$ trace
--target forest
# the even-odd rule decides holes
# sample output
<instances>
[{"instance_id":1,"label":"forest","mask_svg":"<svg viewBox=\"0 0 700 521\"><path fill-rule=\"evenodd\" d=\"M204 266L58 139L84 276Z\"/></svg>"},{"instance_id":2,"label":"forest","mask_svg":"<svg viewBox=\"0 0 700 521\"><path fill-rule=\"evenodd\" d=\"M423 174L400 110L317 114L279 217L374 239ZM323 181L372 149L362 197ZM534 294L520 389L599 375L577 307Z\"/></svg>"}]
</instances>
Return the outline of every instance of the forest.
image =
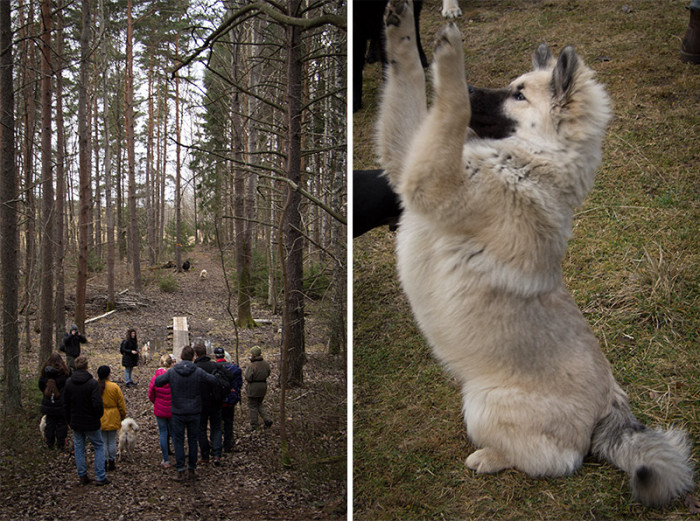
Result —
<instances>
[{"instance_id":1,"label":"forest","mask_svg":"<svg viewBox=\"0 0 700 521\"><path fill-rule=\"evenodd\" d=\"M277 413L281 419L274 457L289 465L287 438L293 448L295 432L287 433L286 394L299 400L317 384L307 368L319 364L343 393L333 419L325 424L343 455L328 460L345 464L346 250L346 7L344 2L297 0L277 1L203 0L14 0L0 2L0 216L2 308L2 351L0 435L7 440L24 437L23 424L39 441L37 371L73 323L90 338L90 354L118 368L118 336L140 319L160 352L169 349L168 325L175 314L190 316L191 335L209 336L239 356L263 336L275 358Z\"/></svg>"}]
</instances>

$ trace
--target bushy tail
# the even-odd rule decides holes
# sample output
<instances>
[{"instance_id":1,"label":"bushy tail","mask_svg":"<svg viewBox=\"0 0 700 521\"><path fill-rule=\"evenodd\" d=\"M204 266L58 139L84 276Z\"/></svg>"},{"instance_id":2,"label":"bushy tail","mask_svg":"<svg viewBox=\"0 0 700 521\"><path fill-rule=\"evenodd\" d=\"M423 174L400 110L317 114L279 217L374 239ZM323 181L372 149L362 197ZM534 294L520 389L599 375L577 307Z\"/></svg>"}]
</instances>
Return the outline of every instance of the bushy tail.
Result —
<instances>
[{"instance_id":1,"label":"bushy tail","mask_svg":"<svg viewBox=\"0 0 700 521\"><path fill-rule=\"evenodd\" d=\"M646 506L659 507L667 505L675 498L694 489L693 469L689 459L690 455L690 443L684 431L672 429L666 431L659 429L651 429L641 424L631 413L624 393L620 390L613 400L611 412L599 422L593 433L591 451L596 457L606 460L630 474L633 498Z\"/></svg>"}]
</instances>

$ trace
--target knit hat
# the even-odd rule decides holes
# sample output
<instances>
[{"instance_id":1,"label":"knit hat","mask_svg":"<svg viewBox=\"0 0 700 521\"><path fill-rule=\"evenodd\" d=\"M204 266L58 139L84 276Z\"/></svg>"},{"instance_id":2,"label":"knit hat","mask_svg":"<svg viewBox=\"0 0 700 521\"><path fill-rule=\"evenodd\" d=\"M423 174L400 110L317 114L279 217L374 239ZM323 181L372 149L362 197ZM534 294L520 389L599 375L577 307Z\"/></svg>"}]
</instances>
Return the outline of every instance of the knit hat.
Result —
<instances>
[{"instance_id":1,"label":"knit hat","mask_svg":"<svg viewBox=\"0 0 700 521\"><path fill-rule=\"evenodd\" d=\"M213 352L214 352L214 355L218 358L223 358L225 355L224 349L221 347L216 347Z\"/></svg>"},{"instance_id":2,"label":"knit hat","mask_svg":"<svg viewBox=\"0 0 700 521\"><path fill-rule=\"evenodd\" d=\"M108 377L109 376L111 371L110 367L106 365L103 365L98 368L97 373L97 374L100 379L104 379Z\"/></svg>"},{"instance_id":3,"label":"knit hat","mask_svg":"<svg viewBox=\"0 0 700 521\"><path fill-rule=\"evenodd\" d=\"M75 325L72 325L70 330L71 332L73 331L77 331L75 332L79 331L79 330L78 326L74 324Z\"/></svg>"},{"instance_id":4,"label":"knit hat","mask_svg":"<svg viewBox=\"0 0 700 521\"><path fill-rule=\"evenodd\" d=\"M251 350L251 354L254 356L260 356L261 354L261 348L258 346L254 346Z\"/></svg>"}]
</instances>

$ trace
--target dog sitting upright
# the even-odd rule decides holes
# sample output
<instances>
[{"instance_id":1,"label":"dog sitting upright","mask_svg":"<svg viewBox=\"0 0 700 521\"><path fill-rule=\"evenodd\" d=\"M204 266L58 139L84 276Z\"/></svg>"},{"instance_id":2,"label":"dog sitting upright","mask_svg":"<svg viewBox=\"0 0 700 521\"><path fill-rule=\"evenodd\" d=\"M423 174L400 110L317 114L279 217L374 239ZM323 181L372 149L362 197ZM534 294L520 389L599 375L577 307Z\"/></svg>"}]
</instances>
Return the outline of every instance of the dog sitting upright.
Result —
<instances>
[{"instance_id":1,"label":"dog sitting upright","mask_svg":"<svg viewBox=\"0 0 700 521\"><path fill-rule=\"evenodd\" d=\"M452 23L439 32L433 67L435 99L428 111L424 73L416 47L411 0L390 0L385 16L389 66L377 130L381 163L404 208L397 234L397 268L415 316L434 353L456 379L461 389L464 420L468 435L477 449L465 459L467 467L479 473L494 473L511 467L540 478L573 474L589 452L629 473L633 497L645 505L663 506L694 488L689 440L681 429L648 429L633 416L625 392L619 387L590 327L563 282L561 265L572 229L574 211L592 188L607 124L612 116L608 94L572 47L565 47L556 60L546 45L540 45L533 57L534 70L519 77L504 89L490 90L467 87L461 31Z\"/></svg>"},{"instance_id":2,"label":"dog sitting upright","mask_svg":"<svg viewBox=\"0 0 700 521\"><path fill-rule=\"evenodd\" d=\"M133 419L128 417L122 420L118 438L118 446L119 460L121 461L127 458L131 459L134 453L139 427L137 423Z\"/></svg>"}]
</instances>

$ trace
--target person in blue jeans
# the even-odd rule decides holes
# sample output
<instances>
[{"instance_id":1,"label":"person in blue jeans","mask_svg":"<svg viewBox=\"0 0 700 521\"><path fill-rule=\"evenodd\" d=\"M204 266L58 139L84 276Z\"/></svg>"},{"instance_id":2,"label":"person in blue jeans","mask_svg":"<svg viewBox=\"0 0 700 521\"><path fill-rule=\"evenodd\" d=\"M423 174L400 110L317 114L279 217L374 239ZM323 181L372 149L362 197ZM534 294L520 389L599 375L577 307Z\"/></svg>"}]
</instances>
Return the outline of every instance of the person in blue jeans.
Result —
<instances>
[{"instance_id":1,"label":"person in blue jeans","mask_svg":"<svg viewBox=\"0 0 700 521\"><path fill-rule=\"evenodd\" d=\"M135 329L131 328L127 332L126 338L122 342L120 346L120 352L122 355L122 364L125 369L125 384L128 389L136 385L132 378L133 368L137 366L139 359L137 334Z\"/></svg>"},{"instance_id":2,"label":"person in blue jeans","mask_svg":"<svg viewBox=\"0 0 700 521\"><path fill-rule=\"evenodd\" d=\"M155 378L154 386L160 387L170 384L171 396L171 431L175 453L177 476L175 480L183 483L186 479L195 480L196 474L199 426L203 399L201 388L206 384L214 385L217 381L215 377L195 365L192 361L194 357L194 349L190 346L185 346L182 350L181 361L166 372ZM188 448L187 461L185 455L185 435L187 435L187 444Z\"/></svg>"},{"instance_id":3,"label":"person in blue jeans","mask_svg":"<svg viewBox=\"0 0 700 521\"><path fill-rule=\"evenodd\" d=\"M102 438L101 427L101 420L104 410L102 398L98 383L88 371L88 359L84 356L79 356L74 360L75 370L66 383L63 395L65 416L67 423L73 431L74 453L78 475L81 484L86 485L92 481L87 474L88 470L85 455L86 439L89 439L95 452L94 467L96 478L96 485L100 486L110 483L106 476L105 465L105 446Z\"/></svg>"}]
</instances>

